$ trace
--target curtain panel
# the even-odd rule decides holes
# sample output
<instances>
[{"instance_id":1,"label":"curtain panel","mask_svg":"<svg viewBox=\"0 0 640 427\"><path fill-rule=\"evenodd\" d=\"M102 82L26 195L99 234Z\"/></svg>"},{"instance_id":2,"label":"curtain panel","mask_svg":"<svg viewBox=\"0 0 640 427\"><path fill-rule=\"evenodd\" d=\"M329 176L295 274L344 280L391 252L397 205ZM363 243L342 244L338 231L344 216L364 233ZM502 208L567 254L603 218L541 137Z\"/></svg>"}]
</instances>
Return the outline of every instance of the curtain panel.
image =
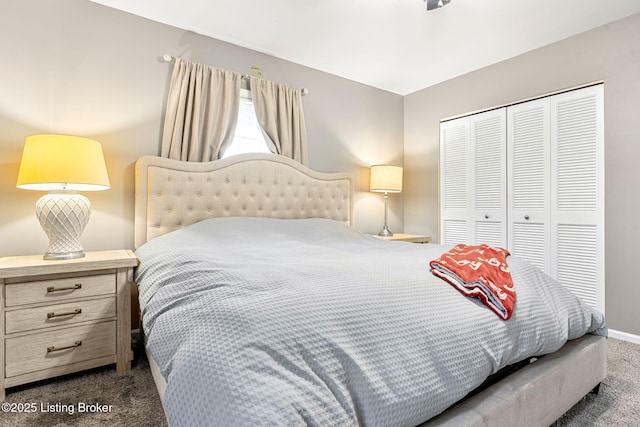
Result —
<instances>
[{"instance_id":1,"label":"curtain panel","mask_svg":"<svg viewBox=\"0 0 640 427\"><path fill-rule=\"evenodd\" d=\"M184 161L209 161L216 160L221 152L233 139L238 116L242 74L176 58L174 66L168 95L161 149L161 156Z\"/></svg>"},{"instance_id":2,"label":"curtain panel","mask_svg":"<svg viewBox=\"0 0 640 427\"><path fill-rule=\"evenodd\" d=\"M265 139L270 146L272 152L291 158L308 167L307 136L302 101L301 90L251 76L250 85L252 98L257 119L262 129Z\"/></svg>"}]
</instances>

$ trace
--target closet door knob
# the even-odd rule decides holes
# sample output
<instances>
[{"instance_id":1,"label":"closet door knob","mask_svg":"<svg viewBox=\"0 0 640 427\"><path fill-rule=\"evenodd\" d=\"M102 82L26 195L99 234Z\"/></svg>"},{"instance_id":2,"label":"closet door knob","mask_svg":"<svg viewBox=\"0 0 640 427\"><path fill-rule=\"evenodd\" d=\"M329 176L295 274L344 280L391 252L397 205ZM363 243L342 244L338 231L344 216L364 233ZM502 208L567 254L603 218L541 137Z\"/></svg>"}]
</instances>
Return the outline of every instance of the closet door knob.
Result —
<instances>
[{"instance_id":1,"label":"closet door knob","mask_svg":"<svg viewBox=\"0 0 640 427\"><path fill-rule=\"evenodd\" d=\"M530 219L529 215L525 215L524 218L525 220L529 220Z\"/></svg>"},{"instance_id":2,"label":"closet door knob","mask_svg":"<svg viewBox=\"0 0 640 427\"><path fill-rule=\"evenodd\" d=\"M489 215L488 214L484 214L484 218L487 219L489 219Z\"/></svg>"}]
</instances>

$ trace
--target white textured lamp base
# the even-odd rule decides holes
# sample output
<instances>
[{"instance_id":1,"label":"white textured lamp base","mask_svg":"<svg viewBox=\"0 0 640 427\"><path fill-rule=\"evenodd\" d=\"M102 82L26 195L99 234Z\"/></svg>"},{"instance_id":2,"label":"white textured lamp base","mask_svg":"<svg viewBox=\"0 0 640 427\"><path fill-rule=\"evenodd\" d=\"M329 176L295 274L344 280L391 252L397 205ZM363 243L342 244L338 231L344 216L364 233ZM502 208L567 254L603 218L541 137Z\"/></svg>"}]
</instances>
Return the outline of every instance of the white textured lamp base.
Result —
<instances>
[{"instance_id":1,"label":"white textured lamp base","mask_svg":"<svg viewBox=\"0 0 640 427\"><path fill-rule=\"evenodd\" d=\"M85 256L83 248L80 242L80 237L90 217L90 200L77 192L69 191L62 191L56 192L52 191L39 199L36 204L36 212L38 220L49 239L49 246L43 258L49 260L59 260L80 258Z\"/></svg>"}]
</instances>

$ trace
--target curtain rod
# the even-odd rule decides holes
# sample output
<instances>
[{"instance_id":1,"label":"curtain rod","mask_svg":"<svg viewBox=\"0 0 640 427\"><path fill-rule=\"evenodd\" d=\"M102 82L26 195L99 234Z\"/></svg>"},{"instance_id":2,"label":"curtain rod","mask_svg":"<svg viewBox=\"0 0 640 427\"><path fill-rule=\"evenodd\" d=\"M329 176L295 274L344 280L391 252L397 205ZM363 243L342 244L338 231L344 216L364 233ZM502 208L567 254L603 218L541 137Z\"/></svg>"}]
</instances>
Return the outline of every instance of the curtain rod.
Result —
<instances>
[{"instance_id":1,"label":"curtain rod","mask_svg":"<svg viewBox=\"0 0 640 427\"><path fill-rule=\"evenodd\" d=\"M169 63L171 62L175 62L176 58L176 57L173 56L168 54L164 54L162 58L165 62ZM302 96L309 94L309 90L306 88L300 88L300 89ZM248 79L251 77L247 74L242 74L242 78L244 79Z\"/></svg>"}]
</instances>

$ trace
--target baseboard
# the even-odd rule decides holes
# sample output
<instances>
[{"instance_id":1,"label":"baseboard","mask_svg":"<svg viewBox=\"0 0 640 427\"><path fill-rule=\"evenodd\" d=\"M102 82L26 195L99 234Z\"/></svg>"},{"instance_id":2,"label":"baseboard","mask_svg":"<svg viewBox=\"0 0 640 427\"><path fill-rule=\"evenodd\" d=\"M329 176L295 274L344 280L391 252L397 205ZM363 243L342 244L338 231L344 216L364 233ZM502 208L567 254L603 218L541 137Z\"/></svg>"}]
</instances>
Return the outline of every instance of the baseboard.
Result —
<instances>
[{"instance_id":1,"label":"baseboard","mask_svg":"<svg viewBox=\"0 0 640 427\"><path fill-rule=\"evenodd\" d=\"M608 333L609 337L622 340L636 344L640 344L640 336L628 333L615 330L609 329Z\"/></svg>"}]
</instances>

